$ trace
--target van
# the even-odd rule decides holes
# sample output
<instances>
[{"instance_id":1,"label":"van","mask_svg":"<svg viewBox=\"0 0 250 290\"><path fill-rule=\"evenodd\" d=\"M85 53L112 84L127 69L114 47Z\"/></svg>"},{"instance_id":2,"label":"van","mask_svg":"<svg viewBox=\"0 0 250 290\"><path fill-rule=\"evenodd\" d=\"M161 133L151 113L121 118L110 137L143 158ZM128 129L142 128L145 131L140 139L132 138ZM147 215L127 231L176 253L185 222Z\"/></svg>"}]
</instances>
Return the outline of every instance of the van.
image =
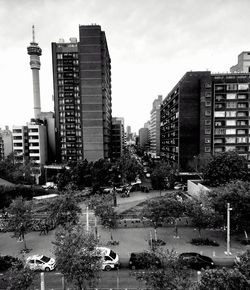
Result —
<instances>
[{"instance_id":1,"label":"van","mask_svg":"<svg viewBox=\"0 0 250 290\"><path fill-rule=\"evenodd\" d=\"M95 248L99 251L102 258L102 270L111 271L109 270L115 269L119 267L119 256L112 250L106 247L97 247Z\"/></svg>"}]
</instances>

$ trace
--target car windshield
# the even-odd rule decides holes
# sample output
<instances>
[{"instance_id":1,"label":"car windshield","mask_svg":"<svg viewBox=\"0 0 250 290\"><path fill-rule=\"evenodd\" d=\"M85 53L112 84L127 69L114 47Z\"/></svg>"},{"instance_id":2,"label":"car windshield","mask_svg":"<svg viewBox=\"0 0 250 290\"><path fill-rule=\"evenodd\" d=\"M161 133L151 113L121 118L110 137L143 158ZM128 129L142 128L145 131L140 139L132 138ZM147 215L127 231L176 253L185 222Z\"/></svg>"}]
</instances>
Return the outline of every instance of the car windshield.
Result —
<instances>
[{"instance_id":1,"label":"car windshield","mask_svg":"<svg viewBox=\"0 0 250 290\"><path fill-rule=\"evenodd\" d=\"M50 258L46 256L42 256L41 261L42 261L46 263L50 261Z\"/></svg>"},{"instance_id":2,"label":"car windshield","mask_svg":"<svg viewBox=\"0 0 250 290\"><path fill-rule=\"evenodd\" d=\"M111 256L114 260L116 257L116 253L111 250L110 253L110 258Z\"/></svg>"}]
</instances>

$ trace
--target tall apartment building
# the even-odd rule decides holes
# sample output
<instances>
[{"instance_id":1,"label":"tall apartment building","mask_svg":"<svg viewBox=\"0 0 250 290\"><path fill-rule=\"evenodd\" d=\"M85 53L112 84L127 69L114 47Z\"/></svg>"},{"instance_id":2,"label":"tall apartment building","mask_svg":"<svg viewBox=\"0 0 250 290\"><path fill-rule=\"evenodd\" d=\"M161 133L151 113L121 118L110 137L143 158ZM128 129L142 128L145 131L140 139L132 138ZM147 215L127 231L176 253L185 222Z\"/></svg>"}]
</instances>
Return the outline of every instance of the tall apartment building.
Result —
<instances>
[{"instance_id":1,"label":"tall apartment building","mask_svg":"<svg viewBox=\"0 0 250 290\"><path fill-rule=\"evenodd\" d=\"M150 147L150 133L149 129L150 125L150 121L149 121L144 124L144 127L139 129L139 137L138 144L140 148L146 151L148 151Z\"/></svg>"},{"instance_id":2,"label":"tall apartment building","mask_svg":"<svg viewBox=\"0 0 250 290\"><path fill-rule=\"evenodd\" d=\"M212 74L207 71L205 72L188 72L184 76L163 101L161 108L161 155L168 160L178 165L179 171L191 171L190 165L196 156L200 155L206 158L212 154L233 150L245 157L250 161L249 146L250 145L249 138L249 91L250 75L244 73Z\"/></svg>"},{"instance_id":3,"label":"tall apartment building","mask_svg":"<svg viewBox=\"0 0 250 290\"><path fill-rule=\"evenodd\" d=\"M160 156L160 108L162 101L162 95L159 95L157 99L154 100L150 114L150 124L149 128L150 136L150 152L152 156L157 157L155 156Z\"/></svg>"},{"instance_id":4,"label":"tall apartment building","mask_svg":"<svg viewBox=\"0 0 250 290\"><path fill-rule=\"evenodd\" d=\"M2 137L3 145L3 151L4 153L3 158L5 158L10 154L13 152L13 140L12 133L8 126L5 126L5 129L1 129L0 127L0 136Z\"/></svg>"},{"instance_id":5,"label":"tall apartment building","mask_svg":"<svg viewBox=\"0 0 250 290\"><path fill-rule=\"evenodd\" d=\"M122 156L124 148L124 141L125 143L124 136L124 118L113 117L112 120L112 142L112 155L111 155L113 159L118 159Z\"/></svg>"},{"instance_id":6,"label":"tall apartment building","mask_svg":"<svg viewBox=\"0 0 250 290\"><path fill-rule=\"evenodd\" d=\"M112 122L111 95L111 63L105 33L99 25L79 26L80 41L78 43L75 38L71 38L69 43L62 41L58 43L52 43L53 75L54 83L55 109L56 144L59 149L56 159L65 162L71 160L79 160L86 159L89 161L95 161L101 158L110 158L111 152L111 126Z\"/></svg>"},{"instance_id":7,"label":"tall apartment building","mask_svg":"<svg viewBox=\"0 0 250 290\"><path fill-rule=\"evenodd\" d=\"M250 51L244 51L238 55L238 63L234 66L231 67L230 70L231 73L250 73Z\"/></svg>"}]
</instances>

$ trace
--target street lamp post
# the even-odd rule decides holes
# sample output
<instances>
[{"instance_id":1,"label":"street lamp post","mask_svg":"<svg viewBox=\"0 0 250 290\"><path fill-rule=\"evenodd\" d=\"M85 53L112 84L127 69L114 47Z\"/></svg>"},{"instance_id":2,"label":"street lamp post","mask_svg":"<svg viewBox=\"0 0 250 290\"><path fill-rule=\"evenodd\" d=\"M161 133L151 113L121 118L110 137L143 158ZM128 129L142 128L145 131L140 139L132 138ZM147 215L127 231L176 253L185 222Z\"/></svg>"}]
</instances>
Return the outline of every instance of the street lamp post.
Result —
<instances>
[{"instance_id":1,"label":"street lamp post","mask_svg":"<svg viewBox=\"0 0 250 290\"><path fill-rule=\"evenodd\" d=\"M232 255L232 253L230 251L230 210L231 212L232 208L230 208L230 203L227 203L227 251L224 253L227 255Z\"/></svg>"}]
</instances>

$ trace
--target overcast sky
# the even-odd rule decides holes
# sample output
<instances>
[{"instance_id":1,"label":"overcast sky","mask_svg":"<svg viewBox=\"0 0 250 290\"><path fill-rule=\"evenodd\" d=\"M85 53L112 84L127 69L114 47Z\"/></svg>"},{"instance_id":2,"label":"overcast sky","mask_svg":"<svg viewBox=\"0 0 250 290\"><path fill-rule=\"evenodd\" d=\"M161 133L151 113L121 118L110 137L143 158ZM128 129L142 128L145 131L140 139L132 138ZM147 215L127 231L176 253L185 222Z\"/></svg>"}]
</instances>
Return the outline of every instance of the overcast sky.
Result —
<instances>
[{"instance_id":1,"label":"overcast sky","mask_svg":"<svg viewBox=\"0 0 250 290\"><path fill-rule=\"evenodd\" d=\"M71 37L79 37L78 26L95 23L100 25L105 32L111 57L112 71L112 106L113 116L125 118L125 126L131 125L132 131L137 132L150 117L150 111L154 100L160 93L165 97L187 70L210 70L214 72L227 72L231 66L236 64L238 54L243 51L250 50L250 39L249 35L250 19L250 0L244 0L69 0L0 0L0 78L1 82L0 99L0 126L7 125L19 125L26 124L33 116L32 76L27 53L27 47L32 39L31 28L34 23L36 31L36 40L43 51L41 58L40 83L41 91L41 105L43 111L53 111L53 103L52 98L53 92L52 75L51 42L56 42L61 38L67 40Z\"/></svg>"}]
</instances>

